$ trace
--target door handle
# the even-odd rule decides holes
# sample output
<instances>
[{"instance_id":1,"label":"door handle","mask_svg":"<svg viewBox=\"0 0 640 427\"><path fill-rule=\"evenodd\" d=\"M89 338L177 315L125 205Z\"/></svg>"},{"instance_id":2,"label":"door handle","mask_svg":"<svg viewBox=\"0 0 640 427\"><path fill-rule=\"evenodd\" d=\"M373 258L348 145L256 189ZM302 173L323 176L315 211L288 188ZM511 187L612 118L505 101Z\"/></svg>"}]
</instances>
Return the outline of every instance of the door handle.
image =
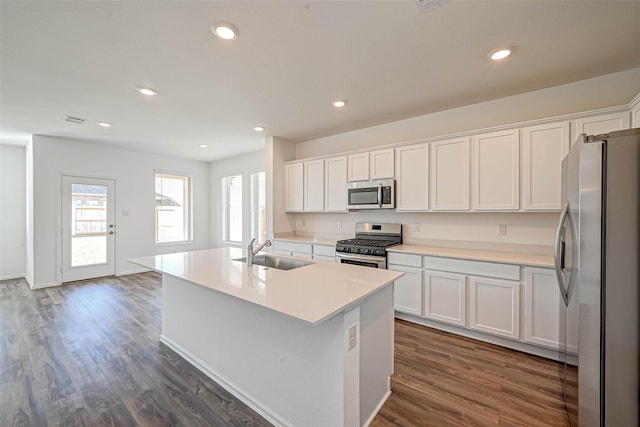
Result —
<instances>
[{"instance_id":1,"label":"door handle","mask_svg":"<svg viewBox=\"0 0 640 427\"><path fill-rule=\"evenodd\" d=\"M383 189L382 184L379 184L377 197L378 199L378 204L380 208L382 207L383 199Z\"/></svg>"},{"instance_id":2,"label":"door handle","mask_svg":"<svg viewBox=\"0 0 640 427\"><path fill-rule=\"evenodd\" d=\"M562 210L556 234L554 249L554 261L555 271L560 292L566 307L568 304L568 294L565 286L564 277L563 259L565 255L562 246L562 234L565 222L569 215L569 203L566 202Z\"/></svg>"}]
</instances>

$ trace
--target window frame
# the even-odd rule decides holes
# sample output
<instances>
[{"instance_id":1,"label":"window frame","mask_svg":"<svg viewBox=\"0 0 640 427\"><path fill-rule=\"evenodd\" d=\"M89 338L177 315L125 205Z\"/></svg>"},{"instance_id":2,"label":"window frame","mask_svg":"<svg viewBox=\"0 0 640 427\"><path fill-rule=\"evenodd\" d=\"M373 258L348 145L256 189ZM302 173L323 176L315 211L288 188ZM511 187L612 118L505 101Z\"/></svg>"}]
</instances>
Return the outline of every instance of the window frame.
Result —
<instances>
[{"instance_id":1,"label":"window frame","mask_svg":"<svg viewBox=\"0 0 640 427\"><path fill-rule=\"evenodd\" d=\"M244 171L237 171L235 172L227 172L221 176L218 185L220 185L220 208L219 212L221 216L220 221L220 226L221 236L220 240L224 246L237 247L242 247L244 243L246 230L245 217L245 211L246 200L245 187L247 183ZM238 176L240 177L242 181L241 190L241 228L242 226L241 235L241 241L234 241L225 239L226 226L225 221L225 201L224 203L225 195L222 187L222 183L226 178L235 177Z\"/></svg>"},{"instance_id":2,"label":"window frame","mask_svg":"<svg viewBox=\"0 0 640 427\"><path fill-rule=\"evenodd\" d=\"M193 178L192 174L176 171L158 169L154 169L154 238L155 246L161 246L176 245L188 243L193 243L193 230L194 226L193 221L194 206L193 189ZM161 242L157 241L157 209L155 201L155 186L158 175L164 175L187 178L187 185L188 211L183 217L189 222L185 228L187 233L186 239L173 241Z\"/></svg>"}]
</instances>

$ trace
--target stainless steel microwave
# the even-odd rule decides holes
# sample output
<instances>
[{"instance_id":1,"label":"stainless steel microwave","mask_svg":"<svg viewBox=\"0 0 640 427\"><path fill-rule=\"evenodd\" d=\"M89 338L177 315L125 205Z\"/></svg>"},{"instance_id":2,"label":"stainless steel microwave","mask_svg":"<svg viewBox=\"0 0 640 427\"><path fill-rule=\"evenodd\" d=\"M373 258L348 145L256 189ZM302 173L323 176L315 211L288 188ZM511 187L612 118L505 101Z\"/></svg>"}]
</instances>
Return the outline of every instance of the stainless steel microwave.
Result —
<instances>
[{"instance_id":1,"label":"stainless steel microwave","mask_svg":"<svg viewBox=\"0 0 640 427\"><path fill-rule=\"evenodd\" d=\"M395 209L395 181L392 179L387 179L383 180L376 180L347 183L347 199L348 209Z\"/></svg>"}]
</instances>

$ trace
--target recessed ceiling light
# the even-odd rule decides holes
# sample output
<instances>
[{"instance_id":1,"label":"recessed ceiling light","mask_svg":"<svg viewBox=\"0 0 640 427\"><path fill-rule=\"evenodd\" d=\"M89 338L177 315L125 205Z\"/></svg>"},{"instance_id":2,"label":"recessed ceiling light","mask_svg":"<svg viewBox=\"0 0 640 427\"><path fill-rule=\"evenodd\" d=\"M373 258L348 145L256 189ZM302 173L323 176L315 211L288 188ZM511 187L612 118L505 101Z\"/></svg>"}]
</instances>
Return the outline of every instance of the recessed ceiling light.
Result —
<instances>
[{"instance_id":1,"label":"recessed ceiling light","mask_svg":"<svg viewBox=\"0 0 640 427\"><path fill-rule=\"evenodd\" d=\"M211 30L213 34L222 39L227 40L235 40L238 36L238 30L234 25L227 22L219 22L211 26Z\"/></svg>"},{"instance_id":2,"label":"recessed ceiling light","mask_svg":"<svg viewBox=\"0 0 640 427\"><path fill-rule=\"evenodd\" d=\"M103 127L111 127L111 124L107 122L98 122L99 125Z\"/></svg>"},{"instance_id":3,"label":"recessed ceiling light","mask_svg":"<svg viewBox=\"0 0 640 427\"><path fill-rule=\"evenodd\" d=\"M154 96L158 94L158 91L152 88L139 86L139 87L136 88L138 91L144 95L149 96Z\"/></svg>"},{"instance_id":4,"label":"recessed ceiling light","mask_svg":"<svg viewBox=\"0 0 640 427\"><path fill-rule=\"evenodd\" d=\"M332 105L337 108L341 108L345 106L347 101L345 100L337 100L333 102Z\"/></svg>"},{"instance_id":5,"label":"recessed ceiling light","mask_svg":"<svg viewBox=\"0 0 640 427\"><path fill-rule=\"evenodd\" d=\"M497 61L504 59L509 56L512 52L514 48L508 47L501 47L490 52L489 56L492 60Z\"/></svg>"},{"instance_id":6,"label":"recessed ceiling light","mask_svg":"<svg viewBox=\"0 0 640 427\"><path fill-rule=\"evenodd\" d=\"M199 147L202 148L206 148L209 146L205 144L200 144Z\"/></svg>"},{"instance_id":7,"label":"recessed ceiling light","mask_svg":"<svg viewBox=\"0 0 640 427\"><path fill-rule=\"evenodd\" d=\"M256 126L252 128L257 132L263 132L265 129L265 127L261 126Z\"/></svg>"}]
</instances>

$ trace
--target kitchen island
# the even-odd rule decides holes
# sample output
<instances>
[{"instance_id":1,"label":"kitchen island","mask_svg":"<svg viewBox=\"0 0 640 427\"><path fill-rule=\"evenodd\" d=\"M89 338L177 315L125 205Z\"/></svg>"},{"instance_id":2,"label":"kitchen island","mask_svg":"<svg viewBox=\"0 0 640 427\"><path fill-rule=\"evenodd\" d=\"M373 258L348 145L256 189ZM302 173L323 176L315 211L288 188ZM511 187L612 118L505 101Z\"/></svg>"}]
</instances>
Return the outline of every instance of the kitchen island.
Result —
<instances>
[{"instance_id":1,"label":"kitchen island","mask_svg":"<svg viewBox=\"0 0 640 427\"><path fill-rule=\"evenodd\" d=\"M275 425L306 426L357 426L369 424L390 393L389 379L393 369L393 284L403 273L357 266L319 261L293 270L282 270L255 265L249 266L237 259L246 255L239 249L222 248L138 258L130 261L162 273L163 289L162 342L250 406Z\"/></svg>"}]
</instances>

